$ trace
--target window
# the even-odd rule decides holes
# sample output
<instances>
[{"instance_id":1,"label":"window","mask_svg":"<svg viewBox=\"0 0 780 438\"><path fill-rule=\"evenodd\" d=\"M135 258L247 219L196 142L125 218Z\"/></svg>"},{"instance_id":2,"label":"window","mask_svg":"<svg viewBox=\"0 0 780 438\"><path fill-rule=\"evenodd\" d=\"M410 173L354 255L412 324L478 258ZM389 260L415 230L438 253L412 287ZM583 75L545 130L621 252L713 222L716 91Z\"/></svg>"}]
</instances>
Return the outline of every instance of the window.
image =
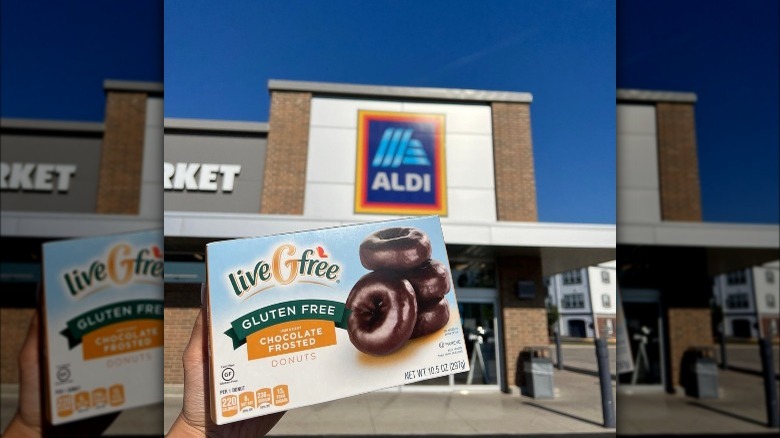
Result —
<instances>
[{"instance_id":1,"label":"window","mask_svg":"<svg viewBox=\"0 0 780 438\"><path fill-rule=\"evenodd\" d=\"M601 279L603 283L608 284L610 283L610 275L609 271L601 271Z\"/></svg>"},{"instance_id":2,"label":"window","mask_svg":"<svg viewBox=\"0 0 780 438\"><path fill-rule=\"evenodd\" d=\"M493 262L478 260L451 260L452 271L452 275L457 287L462 288L496 288L495 275L495 266Z\"/></svg>"},{"instance_id":3,"label":"window","mask_svg":"<svg viewBox=\"0 0 780 438\"><path fill-rule=\"evenodd\" d=\"M731 285L742 284L746 284L747 281L746 272L744 269L739 271L735 271L727 274L727 284Z\"/></svg>"},{"instance_id":4,"label":"window","mask_svg":"<svg viewBox=\"0 0 780 438\"><path fill-rule=\"evenodd\" d=\"M774 272L770 271L771 270L766 270L765 273L766 282L770 284L773 284L774 282Z\"/></svg>"},{"instance_id":5,"label":"window","mask_svg":"<svg viewBox=\"0 0 780 438\"><path fill-rule=\"evenodd\" d=\"M770 308L774 308L776 305L776 300L774 296L770 294L767 294L765 297L767 307Z\"/></svg>"},{"instance_id":6,"label":"window","mask_svg":"<svg viewBox=\"0 0 780 438\"><path fill-rule=\"evenodd\" d=\"M565 294L562 299L561 306L565 309L577 309L584 308L584 294Z\"/></svg>"},{"instance_id":7,"label":"window","mask_svg":"<svg viewBox=\"0 0 780 438\"><path fill-rule=\"evenodd\" d=\"M604 308L611 308L611 296L608 294L602 294L601 297L602 304Z\"/></svg>"},{"instance_id":8,"label":"window","mask_svg":"<svg viewBox=\"0 0 780 438\"><path fill-rule=\"evenodd\" d=\"M580 270L573 270L563 274L563 285L576 284L582 284L582 279Z\"/></svg>"},{"instance_id":9,"label":"window","mask_svg":"<svg viewBox=\"0 0 780 438\"><path fill-rule=\"evenodd\" d=\"M747 293L735 293L728 296L726 300L726 307L730 309L745 309L749 307L749 299Z\"/></svg>"}]
</instances>

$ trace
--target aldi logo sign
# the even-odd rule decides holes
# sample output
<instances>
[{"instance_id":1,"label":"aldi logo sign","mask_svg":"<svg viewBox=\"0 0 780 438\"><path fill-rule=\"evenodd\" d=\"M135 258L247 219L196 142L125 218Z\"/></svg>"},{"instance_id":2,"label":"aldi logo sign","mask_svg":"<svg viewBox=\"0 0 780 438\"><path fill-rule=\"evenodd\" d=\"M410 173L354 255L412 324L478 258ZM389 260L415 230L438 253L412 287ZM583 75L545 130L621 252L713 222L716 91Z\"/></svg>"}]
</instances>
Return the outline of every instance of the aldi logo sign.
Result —
<instances>
[{"instance_id":1,"label":"aldi logo sign","mask_svg":"<svg viewBox=\"0 0 780 438\"><path fill-rule=\"evenodd\" d=\"M417 214L447 215L445 157L445 116L437 114L422 114L368 111L358 111L357 165L355 207L356 213Z\"/></svg>"}]
</instances>

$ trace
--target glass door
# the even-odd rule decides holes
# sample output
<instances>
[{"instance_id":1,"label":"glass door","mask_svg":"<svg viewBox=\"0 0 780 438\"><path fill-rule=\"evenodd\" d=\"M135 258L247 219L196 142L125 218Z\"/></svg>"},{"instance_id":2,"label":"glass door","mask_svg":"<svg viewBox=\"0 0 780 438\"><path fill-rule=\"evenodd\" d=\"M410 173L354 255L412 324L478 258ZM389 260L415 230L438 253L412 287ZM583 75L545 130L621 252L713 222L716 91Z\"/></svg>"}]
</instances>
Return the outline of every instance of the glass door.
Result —
<instances>
[{"instance_id":1,"label":"glass door","mask_svg":"<svg viewBox=\"0 0 780 438\"><path fill-rule=\"evenodd\" d=\"M470 371L453 375L454 385L498 385L498 352L497 341L498 335L496 309L495 302L469 302L460 300L458 304L470 366Z\"/></svg>"},{"instance_id":2,"label":"glass door","mask_svg":"<svg viewBox=\"0 0 780 438\"><path fill-rule=\"evenodd\" d=\"M664 370L662 316L660 301L660 293L656 290L632 289L621 290L626 324L634 366L633 372L620 374L618 382L620 390L628 390L645 388L662 390L665 381Z\"/></svg>"},{"instance_id":3,"label":"glass door","mask_svg":"<svg viewBox=\"0 0 780 438\"><path fill-rule=\"evenodd\" d=\"M480 388L485 389L497 389L501 370L499 355L501 336L498 332L498 314L497 291L493 289L471 288L461 288L456 291L458 306L470 367L470 371L423 381L404 386L402 390L443 390L450 391L456 389L463 390Z\"/></svg>"}]
</instances>

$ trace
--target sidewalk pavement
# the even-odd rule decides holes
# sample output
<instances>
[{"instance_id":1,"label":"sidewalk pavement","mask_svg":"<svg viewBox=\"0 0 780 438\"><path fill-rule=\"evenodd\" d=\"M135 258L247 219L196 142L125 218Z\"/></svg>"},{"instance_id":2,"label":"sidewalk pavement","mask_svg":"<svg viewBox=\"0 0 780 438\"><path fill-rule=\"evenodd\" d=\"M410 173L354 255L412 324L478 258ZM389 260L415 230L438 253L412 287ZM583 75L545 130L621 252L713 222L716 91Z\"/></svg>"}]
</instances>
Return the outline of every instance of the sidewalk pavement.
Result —
<instances>
[{"instance_id":1,"label":"sidewalk pavement","mask_svg":"<svg viewBox=\"0 0 780 438\"><path fill-rule=\"evenodd\" d=\"M779 430L766 427L766 414L762 378L753 374L728 370L719 370L718 380L719 386L719 398L710 400L686 397L681 389L677 394L668 394L664 392L649 392L638 390L633 393L619 391L617 401L618 408L617 415L620 435L700 434L776 434Z\"/></svg>"},{"instance_id":2,"label":"sidewalk pavement","mask_svg":"<svg viewBox=\"0 0 780 438\"><path fill-rule=\"evenodd\" d=\"M367 394L289 411L272 431L271 435L283 436L340 435L491 435L524 435L583 433L594 434L614 434L615 430L602 427L603 422L598 377L594 376L596 369L595 346L591 344L564 345L564 362L593 373L554 370L555 399L539 400L520 396L517 387L512 387L512 394L503 394L498 389L462 388L453 391L449 389L431 392L429 387L409 386ZM181 409L181 386L166 386L164 428L168 430ZM614 363L614 346L610 346L611 363ZM613 381L613 401L615 387Z\"/></svg>"},{"instance_id":3,"label":"sidewalk pavement","mask_svg":"<svg viewBox=\"0 0 780 438\"><path fill-rule=\"evenodd\" d=\"M495 435L522 436L529 435L583 433L614 434L615 430L602 427L601 404L597 377L557 369L554 376L556 399L540 400L520 396L515 387L512 394L504 394L496 389L431 392L412 386L371 393L289 411L271 432L273 436L352 435ZM165 431L169 429L181 409L181 386L166 386L165 409Z\"/></svg>"},{"instance_id":4,"label":"sidewalk pavement","mask_svg":"<svg viewBox=\"0 0 780 438\"><path fill-rule=\"evenodd\" d=\"M591 345L564 345L564 364L572 369L554 370L555 400L539 400L520 396L514 386L512 394L504 394L495 389L471 389L431 393L428 388L411 386L367 394L289 411L270 434L276 436L286 436L437 435L528 436L578 433L597 435L614 434L615 430L601 427L602 418L598 379L592 374L595 370L595 354ZM719 370L720 399L714 400L699 400L684 396L682 392L672 395L660 391L652 392L637 390L633 393L617 392L617 415L620 435L770 434L778 431L765 427L766 418L763 395L763 380L755 373ZM167 431L181 409L181 385L166 386L164 408L160 405L125 411L106 435L154 435L161 430ZM15 411L16 401L15 385L3 385L0 413L0 427L5 427ZM755 368L755 356L749 347L729 348L735 362Z\"/></svg>"}]
</instances>

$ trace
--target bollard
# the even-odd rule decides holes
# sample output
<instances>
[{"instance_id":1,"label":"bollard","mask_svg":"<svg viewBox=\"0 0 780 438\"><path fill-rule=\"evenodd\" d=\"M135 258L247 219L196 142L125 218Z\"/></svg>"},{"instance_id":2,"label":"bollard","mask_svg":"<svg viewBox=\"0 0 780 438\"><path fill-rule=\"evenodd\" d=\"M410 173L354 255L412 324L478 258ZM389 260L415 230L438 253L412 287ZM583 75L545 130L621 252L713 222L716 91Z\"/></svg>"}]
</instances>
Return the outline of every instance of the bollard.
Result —
<instances>
[{"instance_id":1,"label":"bollard","mask_svg":"<svg viewBox=\"0 0 780 438\"><path fill-rule=\"evenodd\" d=\"M767 413L767 426L771 428L775 428L780 426L780 412L778 412L778 396L775 381L775 376L771 340L762 337L759 341L760 353L762 366L766 407Z\"/></svg>"},{"instance_id":2,"label":"bollard","mask_svg":"<svg viewBox=\"0 0 780 438\"><path fill-rule=\"evenodd\" d=\"M725 337L725 328L723 320L720 325L720 332L719 336L720 346L720 368L725 370L728 367L727 362L727 355Z\"/></svg>"},{"instance_id":3,"label":"bollard","mask_svg":"<svg viewBox=\"0 0 780 438\"><path fill-rule=\"evenodd\" d=\"M557 327L554 332L556 351L556 365L557 369L562 370L563 368L563 363L561 343L561 335Z\"/></svg>"},{"instance_id":4,"label":"bollard","mask_svg":"<svg viewBox=\"0 0 780 438\"><path fill-rule=\"evenodd\" d=\"M611 375L609 365L609 355L606 340L601 338L595 338L597 363L599 375L601 394L603 419L604 421L603 426L607 428L616 428L616 415L612 391Z\"/></svg>"}]
</instances>

